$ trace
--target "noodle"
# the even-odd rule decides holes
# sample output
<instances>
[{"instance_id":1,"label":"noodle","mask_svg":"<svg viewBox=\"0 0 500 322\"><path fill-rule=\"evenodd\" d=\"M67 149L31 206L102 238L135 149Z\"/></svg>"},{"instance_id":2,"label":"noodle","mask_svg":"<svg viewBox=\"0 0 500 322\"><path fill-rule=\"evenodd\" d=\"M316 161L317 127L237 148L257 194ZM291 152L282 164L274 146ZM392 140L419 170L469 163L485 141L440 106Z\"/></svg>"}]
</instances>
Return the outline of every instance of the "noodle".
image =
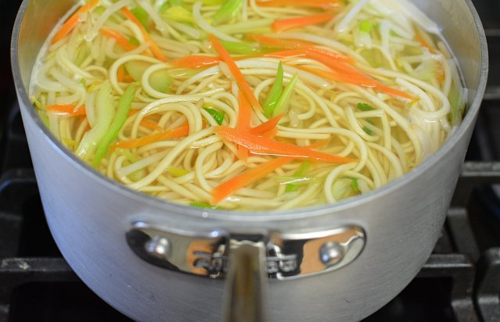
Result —
<instances>
[{"instance_id":1,"label":"noodle","mask_svg":"<svg viewBox=\"0 0 500 322\"><path fill-rule=\"evenodd\" d=\"M79 18L79 22L60 40L45 47L33 72L30 93L40 114L53 134L71 151L105 175L143 193L182 204L229 210L282 210L334 202L377 189L416 167L439 148L461 122L467 99L456 62L439 34L439 27L407 0L366 0L354 1L322 0L324 7L291 1L285 6L271 6L264 0L226 0L217 5L182 1L121 0L99 2L99 6ZM328 21L312 23L307 18L329 15ZM232 54L229 62L217 44ZM225 129L234 129L236 137L225 136ZM276 29L277 22L289 30ZM255 173L255 177L245 178L246 173ZM216 195L223 190L224 195L219 200ZM129 20L127 11L137 18ZM255 141L245 144L247 136Z\"/></svg>"}]
</instances>

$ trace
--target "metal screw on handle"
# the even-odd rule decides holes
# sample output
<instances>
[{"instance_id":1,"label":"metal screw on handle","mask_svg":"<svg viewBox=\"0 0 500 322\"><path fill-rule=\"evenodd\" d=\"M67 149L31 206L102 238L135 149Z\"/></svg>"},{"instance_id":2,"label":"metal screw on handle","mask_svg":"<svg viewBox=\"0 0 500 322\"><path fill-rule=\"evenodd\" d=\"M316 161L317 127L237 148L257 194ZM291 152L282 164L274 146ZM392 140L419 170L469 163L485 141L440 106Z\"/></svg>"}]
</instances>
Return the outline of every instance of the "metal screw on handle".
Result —
<instances>
[{"instance_id":1,"label":"metal screw on handle","mask_svg":"<svg viewBox=\"0 0 500 322\"><path fill-rule=\"evenodd\" d=\"M224 322L265 322L266 320L264 307L267 282L267 270L265 265L266 257L265 246L263 242L239 241L231 240L228 264L228 272L226 278L226 298L224 306Z\"/></svg>"}]
</instances>

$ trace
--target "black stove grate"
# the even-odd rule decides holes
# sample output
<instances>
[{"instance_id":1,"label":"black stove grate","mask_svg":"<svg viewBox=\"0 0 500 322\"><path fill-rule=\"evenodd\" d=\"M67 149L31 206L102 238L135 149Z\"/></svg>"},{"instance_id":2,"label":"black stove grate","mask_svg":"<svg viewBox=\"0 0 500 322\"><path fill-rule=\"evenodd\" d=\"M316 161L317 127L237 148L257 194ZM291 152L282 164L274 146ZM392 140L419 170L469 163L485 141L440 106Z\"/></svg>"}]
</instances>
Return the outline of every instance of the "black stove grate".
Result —
<instances>
[{"instance_id":1,"label":"black stove grate","mask_svg":"<svg viewBox=\"0 0 500 322\"><path fill-rule=\"evenodd\" d=\"M364 322L391 322L396 321L417 322L489 322L500 321L500 202L493 184L500 184L500 145L500 126L500 63L495 58L500 56L500 2L496 0L474 0L486 27L490 48L491 62L489 84L465 166L442 235L433 253L419 274L401 294ZM20 4L19 0L0 0L0 21L5 24L0 35L0 98L2 103L0 131L0 322L33 321L49 322L68 321L131 321L101 300L82 283L61 256L51 236L44 217L22 124L13 89L8 62L8 45L15 12Z\"/></svg>"}]
</instances>

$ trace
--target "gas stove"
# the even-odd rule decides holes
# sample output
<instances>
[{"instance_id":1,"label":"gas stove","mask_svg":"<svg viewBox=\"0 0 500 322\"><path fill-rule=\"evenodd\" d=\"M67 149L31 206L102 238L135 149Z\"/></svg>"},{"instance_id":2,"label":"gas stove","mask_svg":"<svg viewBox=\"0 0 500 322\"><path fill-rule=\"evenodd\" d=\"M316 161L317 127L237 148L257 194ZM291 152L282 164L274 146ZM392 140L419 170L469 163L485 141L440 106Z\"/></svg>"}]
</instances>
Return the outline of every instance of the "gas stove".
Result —
<instances>
[{"instance_id":1,"label":"gas stove","mask_svg":"<svg viewBox=\"0 0 500 322\"><path fill-rule=\"evenodd\" d=\"M500 161L500 132L500 59L500 26L500 0L473 0L485 24L489 43L491 60L489 85L460 180L442 234L433 253L416 278L392 301L379 311L368 318L364 322L420 321L431 322L492 322L500 320ZM9 53L10 33L21 0L0 0L0 22L2 26L0 34L0 179L0 322L33 321L131 321L100 299L82 283L62 257L51 236L44 216L10 73Z\"/></svg>"}]
</instances>

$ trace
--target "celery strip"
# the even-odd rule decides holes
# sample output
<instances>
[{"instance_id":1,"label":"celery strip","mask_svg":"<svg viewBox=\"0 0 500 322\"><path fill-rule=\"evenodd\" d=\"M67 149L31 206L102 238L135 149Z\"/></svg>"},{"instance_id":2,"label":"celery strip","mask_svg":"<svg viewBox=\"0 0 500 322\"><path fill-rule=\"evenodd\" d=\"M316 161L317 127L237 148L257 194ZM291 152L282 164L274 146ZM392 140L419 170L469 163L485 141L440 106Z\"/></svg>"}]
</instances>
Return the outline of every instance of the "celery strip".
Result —
<instances>
[{"instance_id":1,"label":"celery strip","mask_svg":"<svg viewBox=\"0 0 500 322\"><path fill-rule=\"evenodd\" d=\"M375 109L375 108L368 104L364 103L358 103L357 108L361 111L367 112L365 111L371 111Z\"/></svg>"},{"instance_id":2,"label":"celery strip","mask_svg":"<svg viewBox=\"0 0 500 322\"><path fill-rule=\"evenodd\" d=\"M164 11L162 14L162 17L175 21L179 22L194 23L195 21L191 12L183 7L181 6L172 6Z\"/></svg>"},{"instance_id":3,"label":"celery strip","mask_svg":"<svg viewBox=\"0 0 500 322\"><path fill-rule=\"evenodd\" d=\"M262 53L264 52L261 47L255 44L240 42L233 42L220 40L221 43L230 53L235 54L239 54L246 55Z\"/></svg>"},{"instance_id":4,"label":"celery strip","mask_svg":"<svg viewBox=\"0 0 500 322\"><path fill-rule=\"evenodd\" d=\"M111 125L115 111L111 86L109 81L105 81L100 88L96 98L96 123L92 129L84 136L76 152L77 156L86 161L90 159L99 144Z\"/></svg>"},{"instance_id":5,"label":"celery strip","mask_svg":"<svg viewBox=\"0 0 500 322\"><path fill-rule=\"evenodd\" d=\"M298 79L298 74L295 74L284 91L274 109L273 113L273 117L275 117L285 112L290 102L296 83Z\"/></svg>"},{"instance_id":6,"label":"celery strip","mask_svg":"<svg viewBox=\"0 0 500 322\"><path fill-rule=\"evenodd\" d=\"M228 22L235 18L242 8L243 6L243 1L241 0L226 0L219 10L216 12L212 18L213 22L217 24Z\"/></svg>"},{"instance_id":7,"label":"celery strip","mask_svg":"<svg viewBox=\"0 0 500 322\"><path fill-rule=\"evenodd\" d=\"M116 115L109 128L105 135L99 144L96 154L92 164L93 167L97 167L106 154L108 150L111 143L115 140L124 124L127 118L130 111L137 87L136 84L131 84L127 89L119 101Z\"/></svg>"},{"instance_id":8,"label":"celery strip","mask_svg":"<svg viewBox=\"0 0 500 322\"><path fill-rule=\"evenodd\" d=\"M271 118L274 110L279 100L279 98L282 92L283 86L283 78L284 72L283 67L281 61L278 67L277 75L274 83L268 95L266 100L263 105L264 113L266 117Z\"/></svg>"},{"instance_id":9,"label":"celery strip","mask_svg":"<svg viewBox=\"0 0 500 322\"><path fill-rule=\"evenodd\" d=\"M145 29L149 31L149 15L146 10L145 10L141 7L137 7L131 10L132 13L138 20L143 26Z\"/></svg>"},{"instance_id":10,"label":"celery strip","mask_svg":"<svg viewBox=\"0 0 500 322\"><path fill-rule=\"evenodd\" d=\"M208 209L219 210L223 210L226 209L218 206L213 206L209 204L201 202L193 202L189 204L190 206L199 208Z\"/></svg>"},{"instance_id":11,"label":"celery strip","mask_svg":"<svg viewBox=\"0 0 500 322\"><path fill-rule=\"evenodd\" d=\"M295 173L295 177L298 177L303 176L309 171L311 163L310 161L304 161L299 168ZM287 192L293 192L297 190L298 188L297 184L291 184L287 186L286 191Z\"/></svg>"}]
</instances>

